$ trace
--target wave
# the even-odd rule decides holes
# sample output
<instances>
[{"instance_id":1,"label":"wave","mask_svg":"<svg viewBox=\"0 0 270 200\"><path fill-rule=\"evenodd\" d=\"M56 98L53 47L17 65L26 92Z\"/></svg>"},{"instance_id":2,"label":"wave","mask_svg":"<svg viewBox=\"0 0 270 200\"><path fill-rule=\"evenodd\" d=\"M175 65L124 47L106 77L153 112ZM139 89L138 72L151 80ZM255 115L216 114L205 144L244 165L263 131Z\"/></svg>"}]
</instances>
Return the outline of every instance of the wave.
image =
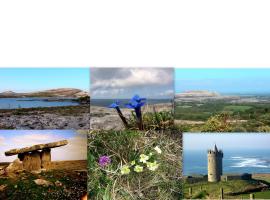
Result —
<instances>
[{"instance_id":1,"label":"wave","mask_svg":"<svg viewBox=\"0 0 270 200\"><path fill-rule=\"evenodd\" d=\"M270 168L270 161L262 158L243 157L231 157L231 160L238 161L237 163L232 163L234 164L230 167L241 168L245 167L254 168Z\"/></svg>"}]
</instances>

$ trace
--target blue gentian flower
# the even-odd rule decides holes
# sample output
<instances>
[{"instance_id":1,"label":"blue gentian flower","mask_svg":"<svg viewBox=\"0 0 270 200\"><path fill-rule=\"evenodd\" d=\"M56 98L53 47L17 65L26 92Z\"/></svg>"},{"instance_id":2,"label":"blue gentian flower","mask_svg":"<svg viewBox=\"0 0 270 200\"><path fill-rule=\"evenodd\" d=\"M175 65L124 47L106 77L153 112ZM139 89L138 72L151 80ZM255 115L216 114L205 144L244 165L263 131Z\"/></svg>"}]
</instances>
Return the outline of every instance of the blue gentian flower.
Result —
<instances>
[{"instance_id":1,"label":"blue gentian flower","mask_svg":"<svg viewBox=\"0 0 270 200\"><path fill-rule=\"evenodd\" d=\"M138 95L134 95L131 100L130 100L128 104L126 104L126 107L130 109L134 109L136 114L138 126L140 130L143 130L142 115L141 111L141 107L145 105L145 102L141 102L147 99L146 98L142 98Z\"/></svg>"},{"instance_id":2,"label":"blue gentian flower","mask_svg":"<svg viewBox=\"0 0 270 200\"><path fill-rule=\"evenodd\" d=\"M119 104L121 103L117 100L118 101L113 102L110 106L109 104L109 108L116 108L120 106Z\"/></svg>"},{"instance_id":3,"label":"blue gentian flower","mask_svg":"<svg viewBox=\"0 0 270 200\"><path fill-rule=\"evenodd\" d=\"M118 100L112 103L112 104L107 107L116 109L117 112L123 123L126 128L128 127L128 123L127 123L126 119L122 113L120 109L120 103Z\"/></svg>"},{"instance_id":4,"label":"blue gentian flower","mask_svg":"<svg viewBox=\"0 0 270 200\"><path fill-rule=\"evenodd\" d=\"M146 98L142 98L138 95L134 95L132 98L132 100L137 102L140 103L142 101L146 100Z\"/></svg>"},{"instance_id":5,"label":"blue gentian flower","mask_svg":"<svg viewBox=\"0 0 270 200\"><path fill-rule=\"evenodd\" d=\"M130 109L136 109L134 110L139 109L146 104L144 103L146 102L139 102L132 100L127 104L126 103L126 107Z\"/></svg>"}]
</instances>

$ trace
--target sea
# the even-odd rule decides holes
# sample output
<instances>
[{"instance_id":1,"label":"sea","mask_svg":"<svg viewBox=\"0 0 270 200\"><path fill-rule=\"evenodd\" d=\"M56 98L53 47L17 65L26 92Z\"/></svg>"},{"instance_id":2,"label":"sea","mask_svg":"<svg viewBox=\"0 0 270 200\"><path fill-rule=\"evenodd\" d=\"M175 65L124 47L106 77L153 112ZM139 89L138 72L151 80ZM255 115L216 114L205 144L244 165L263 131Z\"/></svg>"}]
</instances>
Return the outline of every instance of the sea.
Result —
<instances>
[{"instance_id":1,"label":"sea","mask_svg":"<svg viewBox=\"0 0 270 200\"><path fill-rule=\"evenodd\" d=\"M73 99L62 99L56 98L58 99L44 98L45 97L41 98L0 98L0 109L8 109L27 108L46 107L50 107L69 106L73 106L78 105L80 104L71 100Z\"/></svg>"},{"instance_id":2,"label":"sea","mask_svg":"<svg viewBox=\"0 0 270 200\"><path fill-rule=\"evenodd\" d=\"M94 106L107 107L114 102L115 102L115 99L91 99L91 105ZM171 103L172 101L172 99L148 99L147 98L146 103L150 105L162 103ZM129 102L131 100L129 99L119 99L120 103L120 107L125 107L125 104Z\"/></svg>"},{"instance_id":3,"label":"sea","mask_svg":"<svg viewBox=\"0 0 270 200\"><path fill-rule=\"evenodd\" d=\"M224 152L223 163L223 174L228 173L270 173L270 149L247 150L239 149L229 149ZM183 173L185 176L195 174L200 174L207 175L207 151L191 150L185 149L183 155L184 164L183 169Z\"/></svg>"}]
</instances>

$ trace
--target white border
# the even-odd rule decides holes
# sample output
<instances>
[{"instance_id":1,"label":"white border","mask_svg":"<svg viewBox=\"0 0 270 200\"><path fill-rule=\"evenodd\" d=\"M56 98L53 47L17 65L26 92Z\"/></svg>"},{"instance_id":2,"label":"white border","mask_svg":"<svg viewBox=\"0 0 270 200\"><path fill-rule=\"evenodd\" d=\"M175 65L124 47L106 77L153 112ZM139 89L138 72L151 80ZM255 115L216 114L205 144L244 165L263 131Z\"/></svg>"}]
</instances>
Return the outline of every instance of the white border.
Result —
<instances>
[{"instance_id":1,"label":"white border","mask_svg":"<svg viewBox=\"0 0 270 200\"><path fill-rule=\"evenodd\" d=\"M98 0L94 1L82 0L48 0L44 1L34 0L12 0L8 1L0 1L0 67L7 67L129 67L209 67L270 67L270 28L269 24L270 14L270 0L228 0L224 1L216 0L139 0L135 1L125 0Z\"/></svg>"}]
</instances>

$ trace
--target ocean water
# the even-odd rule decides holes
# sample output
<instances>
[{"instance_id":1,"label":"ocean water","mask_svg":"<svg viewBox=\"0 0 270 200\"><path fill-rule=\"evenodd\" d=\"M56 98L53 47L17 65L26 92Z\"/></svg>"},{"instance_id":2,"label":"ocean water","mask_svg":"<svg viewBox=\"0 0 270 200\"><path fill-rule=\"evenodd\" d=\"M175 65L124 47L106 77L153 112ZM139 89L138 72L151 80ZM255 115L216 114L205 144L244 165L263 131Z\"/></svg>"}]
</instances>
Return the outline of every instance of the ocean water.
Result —
<instances>
[{"instance_id":1,"label":"ocean water","mask_svg":"<svg viewBox=\"0 0 270 200\"><path fill-rule=\"evenodd\" d=\"M91 99L91 105L96 106L104 107L108 107L111 103L115 102L115 99ZM162 103L171 103L172 101L172 99L147 99L146 103L147 102L150 105ZM121 99L119 100L120 102L120 107L125 107L123 106L131 100L129 99Z\"/></svg>"},{"instance_id":2,"label":"ocean water","mask_svg":"<svg viewBox=\"0 0 270 200\"><path fill-rule=\"evenodd\" d=\"M49 107L68 106L72 106L79 105L79 103L71 101L73 100L71 99L67 99L63 100L59 99L54 101L52 100L48 101L44 100L48 98L0 98L0 109L8 109L27 108L45 107Z\"/></svg>"},{"instance_id":3,"label":"ocean water","mask_svg":"<svg viewBox=\"0 0 270 200\"><path fill-rule=\"evenodd\" d=\"M223 160L223 173L270 173L270 149L248 150L232 149L223 150L224 155ZM207 151L190 150L186 149L183 154L183 158L184 162L183 171L184 175L201 174L207 174Z\"/></svg>"}]
</instances>

